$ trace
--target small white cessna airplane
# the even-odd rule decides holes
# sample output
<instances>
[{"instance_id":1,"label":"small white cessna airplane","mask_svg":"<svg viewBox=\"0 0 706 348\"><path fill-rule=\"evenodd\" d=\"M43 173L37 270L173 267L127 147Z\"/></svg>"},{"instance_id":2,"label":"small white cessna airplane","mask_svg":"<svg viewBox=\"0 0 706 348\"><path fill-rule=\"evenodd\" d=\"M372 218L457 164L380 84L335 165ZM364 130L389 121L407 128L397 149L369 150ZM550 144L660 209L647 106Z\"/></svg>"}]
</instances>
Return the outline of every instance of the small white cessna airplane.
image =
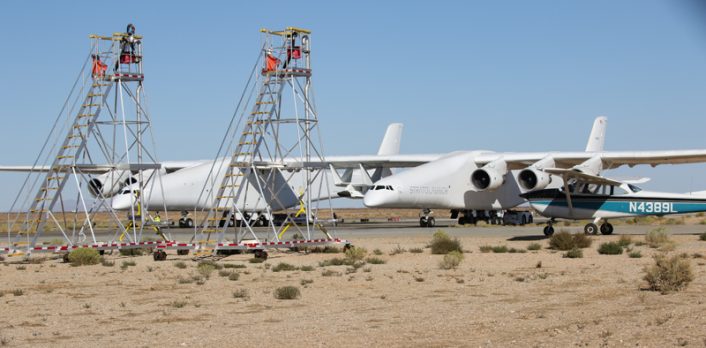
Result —
<instances>
[{"instance_id":1,"label":"small white cessna airplane","mask_svg":"<svg viewBox=\"0 0 706 348\"><path fill-rule=\"evenodd\" d=\"M584 230L585 234L597 234L599 223L601 233L606 235L613 234L613 227L607 220L611 218L617 218L654 215L658 216L706 211L706 192L698 192L687 194L653 192L645 191L631 183L618 181L607 178L585 174L569 170L555 169L546 169L545 171L562 177L564 184L563 188L546 189L525 193L521 196L529 201L530 205L542 215L551 219L543 231L546 236L550 236L555 232L552 225L556 218L573 220L590 219L594 221L585 225Z\"/></svg>"},{"instance_id":2,"label":"small white cessna airplane","mask_svg":"<svg viewBox=\"0 0 706 348\"><path fill-rule=\"evenodd\" d=\"M406 208L435 209L451 209L453 219L460 214L459 223L475 222L479 215L504 209L509 209L526 202L520 195L525 192L561 186L561 180L556 180L544 169L551 168L565 169L596 176L603 171L624 165L633 166L643 164L652 165L706 162L706 150L648 151L603 151L607 118L599 117L595 120L585 152L557 152L501 153L486 151L464 151L454 152L392 176L381 179L365 194L364 203L367 207ZM434 218L425 214L420 219L420 226L434 226Z\"/></svg>"}]
</instances>

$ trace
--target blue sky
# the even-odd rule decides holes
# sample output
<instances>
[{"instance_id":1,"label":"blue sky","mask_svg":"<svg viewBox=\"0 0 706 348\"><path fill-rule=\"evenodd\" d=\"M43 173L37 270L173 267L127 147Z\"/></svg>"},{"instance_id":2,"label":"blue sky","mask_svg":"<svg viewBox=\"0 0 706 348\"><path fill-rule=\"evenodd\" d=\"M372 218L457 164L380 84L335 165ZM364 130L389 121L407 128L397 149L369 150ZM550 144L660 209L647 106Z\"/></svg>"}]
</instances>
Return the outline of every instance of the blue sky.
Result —
<instances>
[{"instance_id":1,"label":"blue sky","mask_svg":"<svg viewBox=\"0 0 706 348\"><path fill-rule=\"evenodd\" d=\"M167 160L208 159L215 153L260 46L259 28L297 26L312 29L314 85L326 150L329 155L374 153L388 122L402 122L406 125L402 146L404 153L431 153L477 149L509 151L583 150L593 118L602 114L609 118L607 149L615 150L683 149L706 148L706 11L694 1L462 1L248 2L192 2L122 1L118 3L27 1L4 0L0 5L0 29L3 39L0 61L0 116L3 121L1 165L32 163L89 49L88 34L121 31L131 21L144 36L146 88L160 158ZM617 170L612 175L652 177L649 189L679 191L706 189L706 165ZM8 209L21 177L11 174L2 174L0 210Z\"/></svg>"}]
</instances>

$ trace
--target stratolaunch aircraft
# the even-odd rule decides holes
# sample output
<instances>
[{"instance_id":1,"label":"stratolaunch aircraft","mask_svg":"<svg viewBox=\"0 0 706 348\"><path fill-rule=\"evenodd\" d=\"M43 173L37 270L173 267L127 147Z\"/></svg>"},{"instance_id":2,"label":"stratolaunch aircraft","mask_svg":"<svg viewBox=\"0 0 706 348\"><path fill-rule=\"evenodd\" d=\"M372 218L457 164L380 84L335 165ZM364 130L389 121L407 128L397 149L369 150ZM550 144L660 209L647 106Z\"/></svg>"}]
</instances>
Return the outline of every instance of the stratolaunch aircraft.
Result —
<instances>
[{"instance_id":1,"label":"stratolaunch aircraft","mask_svg":"<svg viewBox=\"0 0 706 348\"><path fill-rule=\"evenodd\" d=\"M564 169L595 176L599 175L602 171L619 167L623 165L633 166L643 164L656 165L706 162L706 150L644 151L603 151L607 121L606 117L599 117L595 120L586 149L582 152L539 152L517 153L481 151L460 151L451 153L400 173L381 179L365 194L364 203L367 207L438 209L451 209L453 219L459 217L459 223L475 222L479 215L512 208L526 201L520 195L526 192L561 186L561 179L550 174L546 169ZM434 226L433 217L425 215L420 218L420 226Z\"/></svg>"}]
</instances>

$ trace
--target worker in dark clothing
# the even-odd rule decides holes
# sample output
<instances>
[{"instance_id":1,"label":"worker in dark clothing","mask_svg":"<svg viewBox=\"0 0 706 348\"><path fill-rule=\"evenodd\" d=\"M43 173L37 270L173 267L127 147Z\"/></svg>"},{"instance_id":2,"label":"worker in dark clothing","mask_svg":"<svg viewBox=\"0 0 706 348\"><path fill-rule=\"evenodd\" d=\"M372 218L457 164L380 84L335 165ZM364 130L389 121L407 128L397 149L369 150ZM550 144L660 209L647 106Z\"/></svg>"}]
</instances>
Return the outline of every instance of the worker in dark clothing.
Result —
<instances>
[{"instance_id":1,"label":"worker in dark clothing","mask_svg":"<svg viewBox=\"0 0 706 348\"><path fill-rule=\"evenodd\" d=\"M136 53L135 46L136 40L134 36L135 32L135 26L132 24L128 24L126 31L127 35L123 36L120 42L120 55L118 60L116 60L115 66L114 70L117 71L120 64L125 64L136 63Z\"/></svg>"},{"instance_id":2,"label":"worker in dark clothing","mask_svg":"<svg viewBox=\"0 0 706 348\"><path fill-rule=\"evenodd\" d=\"M294 32L290 35L288 35L289 42L287 44L287 59L283 65L283 69L286 69L289 64L292 58L297 59L301 58L301 47L296 45L296 40L298 35L297 32Z\"/></svg>"}]
</instances>

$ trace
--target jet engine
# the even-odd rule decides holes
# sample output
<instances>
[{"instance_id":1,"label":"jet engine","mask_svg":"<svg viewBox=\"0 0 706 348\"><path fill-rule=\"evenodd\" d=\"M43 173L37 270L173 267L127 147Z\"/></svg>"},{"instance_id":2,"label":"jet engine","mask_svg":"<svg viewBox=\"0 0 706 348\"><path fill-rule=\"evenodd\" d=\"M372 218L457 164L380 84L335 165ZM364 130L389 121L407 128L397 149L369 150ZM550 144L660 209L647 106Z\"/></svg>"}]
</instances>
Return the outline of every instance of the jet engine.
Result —
<instances>
[{"instance_id":1,"label":"jet engine","mask_svg":"<svg viewBox=\"0 0 706 348\"><path fill-rule=\"evenodd\" d=\"M471 175L471 183L478 191L493 190L499 188L504 182L504 177L507 172L507 163L503 160L497 160L487 164L481 168L474 171Z\"/></svg>"},{"instance_id":2,"label":"jet engine","mask_svg":"<svg viewBox=\"0 0 706 348\"><path fill-rule=\"evenodd\" d=\"M542 171L538 170L534 168L527 168L518 173L518 180L521 187L525 190L540 190L546 188L551 182L550 175Z\"/></svg>"},{"instance_id":3,"label":"jet engine","mask_svg":"<svg viewBox=\"0 0 706 348\"><path fill-rule=\"evenodd\" d=\"M129 171L121 171L113 171L96 176L89 181L88 187L89 193L95 197L101 196L106 197L110 197L120 192L120 188L138 181L133 177Z\"/></svg>"},{"instance_id":4,"label":"jet engine","mask_svg":"<svg viewBox=\"0 0 706 348\"><path fill-rule=\"evenodd\" d=\"M551 182L551 176L542 170L545 168L550 168L555 166L555 162L552 157L548 156L521 171L518 175L518 182L523 189L528 191L533 190L540 190L546 188Z\"/></svg>"}]
</instances>

